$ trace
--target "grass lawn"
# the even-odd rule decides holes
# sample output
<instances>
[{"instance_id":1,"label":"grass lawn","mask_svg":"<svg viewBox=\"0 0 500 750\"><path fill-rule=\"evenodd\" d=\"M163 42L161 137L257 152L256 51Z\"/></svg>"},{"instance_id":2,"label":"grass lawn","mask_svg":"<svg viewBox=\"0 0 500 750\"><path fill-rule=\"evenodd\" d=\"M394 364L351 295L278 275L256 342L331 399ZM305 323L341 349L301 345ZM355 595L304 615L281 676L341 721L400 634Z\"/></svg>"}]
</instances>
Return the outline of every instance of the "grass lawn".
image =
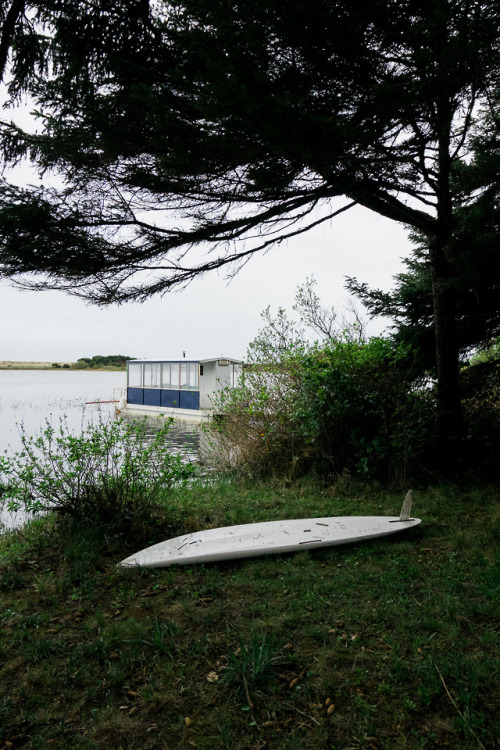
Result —
<instances>
[{"instance_id":1,"label":"grass lawn","mask_svg":"<svg viewBox=\"0 0 500 750\"><path fill-rule=\"evenodd\" d=\"M145 571L116 568L116 562L140 548L130 539L120 549L106 529L72 528L48 521L0 540L0 748L138 749L321 750L424 748L496 748L499 741L499 646L498 487L441 487L414 492L414 513L423 523L406 534L349 546L215 564ZM291 486L218 483L171 492L165 504L169 525L150 529L148 541L216 525L323 515L397 515L404 496L370 488L328 488L306 483Z\"/></svg>"}]
</instances>

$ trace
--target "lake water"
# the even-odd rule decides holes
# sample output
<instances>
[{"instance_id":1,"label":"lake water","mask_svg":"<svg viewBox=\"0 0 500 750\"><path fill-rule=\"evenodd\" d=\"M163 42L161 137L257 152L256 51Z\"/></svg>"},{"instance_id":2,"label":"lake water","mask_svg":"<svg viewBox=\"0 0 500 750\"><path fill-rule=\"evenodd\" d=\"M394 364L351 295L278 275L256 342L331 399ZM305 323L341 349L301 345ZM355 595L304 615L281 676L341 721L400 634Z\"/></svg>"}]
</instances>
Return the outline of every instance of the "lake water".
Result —
<instances>
[{"instance_id":1,"label":"lake water","mask_svg":"<svg viewBox=\"0 0 500 750\"><path fill-rule=\"evenodd\" d=\"M20 425L28 435L38 435L48 422L58 428L60 418L64 418L68 427L74 434L78 434L83 425L116 418L113 404L94 404L85 402L107 401L119 398L126 385L126 372L102 372L60 370L52 371L18 370L0 370L0 453L15 451L21 449ZM200 453L200 440L203 436L194 426L176 423L169 436L173 452L180 452L189 460L197 460ZM5 513L0 510L0 522L9 527L20 524L23 516ZM153 432L157 423L156 418L148 418L147 425Z\"/></svg>"}]
</instances>

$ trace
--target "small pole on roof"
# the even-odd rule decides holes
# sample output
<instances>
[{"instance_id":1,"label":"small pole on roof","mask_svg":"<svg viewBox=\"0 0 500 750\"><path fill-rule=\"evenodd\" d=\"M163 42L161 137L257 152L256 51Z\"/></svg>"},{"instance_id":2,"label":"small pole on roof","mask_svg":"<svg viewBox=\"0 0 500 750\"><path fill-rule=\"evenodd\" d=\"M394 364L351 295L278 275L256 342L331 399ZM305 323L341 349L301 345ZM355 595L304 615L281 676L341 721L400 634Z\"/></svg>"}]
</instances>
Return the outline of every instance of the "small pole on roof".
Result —
<instances>
[{"instance_id":1,"label":"small pole on roof","mask_svg":"<svg viewBox=\"0 0 500 750\"><path fill-rule=\"evenodd\" d=\"M186 353L187 352L183 351L183 358L187 357L186 356Z\"/></svg>"}]
</instances>

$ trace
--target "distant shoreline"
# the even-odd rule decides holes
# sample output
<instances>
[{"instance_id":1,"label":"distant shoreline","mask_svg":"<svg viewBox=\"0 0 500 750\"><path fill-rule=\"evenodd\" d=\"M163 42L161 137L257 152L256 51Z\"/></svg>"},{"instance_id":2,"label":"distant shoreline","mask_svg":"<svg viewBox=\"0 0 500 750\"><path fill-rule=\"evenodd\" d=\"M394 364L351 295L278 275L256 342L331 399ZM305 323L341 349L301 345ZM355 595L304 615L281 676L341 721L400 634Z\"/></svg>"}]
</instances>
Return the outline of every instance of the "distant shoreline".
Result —
<instances>
[{"instance_id":1,"label":"distant shoreline","mask_svg":"<svg viewBox=\"0 0 500 750\"><path fill-rule=\"evenodd\" d=\"M81 367L75 362L59 361L56 363L51 362L29 361L10 361L0 361L0 370L37 370L64 371L73 370L71 371L93 372L106 371L121 372L125 371L125 368L121 368L109 366L99 367Z\"/></svg>"}]
</instances>

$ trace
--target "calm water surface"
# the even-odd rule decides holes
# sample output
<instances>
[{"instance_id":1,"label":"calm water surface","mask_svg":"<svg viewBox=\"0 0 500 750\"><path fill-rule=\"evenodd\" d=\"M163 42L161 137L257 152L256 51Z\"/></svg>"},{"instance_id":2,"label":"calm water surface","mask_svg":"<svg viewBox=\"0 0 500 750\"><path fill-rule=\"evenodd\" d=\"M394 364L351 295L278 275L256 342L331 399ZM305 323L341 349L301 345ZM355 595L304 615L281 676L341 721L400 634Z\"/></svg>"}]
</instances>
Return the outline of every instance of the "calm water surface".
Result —
<instances>
[{"instance_id":1,"label":"calm water surface","mask_svg":"<svg viewBox=\"0 0 500 750\"><path fill-rule=\"evenodd\" d=\"M59 421L62 417L72 432L77 435L84 425L116 418L113 404L91 404L85 402L108 401L114 398L118 399L126 385L126 372L96 372L61 370L51 371L0 370L0 453L15 451L21 449L20 426L30 435L38 435L49 421L54 427L59 427ZM179 424L171 432L172 450L181 452L190 460L197 460L200 449L200 433L192 427ZM19 524L24 518L19 515L7 514L0 510L0 522L9 527ZM158 420L148 418L147 424L153 433Z\"/></svg>"},{"instance_id":2,"label":"calm water surface","mask_svg":"<svg viewBox=\"0 0 500 750\"><path fill-rule=\"evenodd\" d=\"M10 447L16 450L21 446L18 426L23 425L27 434L37 434L45 425L47 420L57 427L60 417L65 417L71 430L78 430L81 424L114 417L114 409L112 404L88 405L84 402L113 400L113 390L126 387L126 372L101 372L67 371L61 369L53 371L0 371L0 452Z\"/></svg>"}]
</instances>

